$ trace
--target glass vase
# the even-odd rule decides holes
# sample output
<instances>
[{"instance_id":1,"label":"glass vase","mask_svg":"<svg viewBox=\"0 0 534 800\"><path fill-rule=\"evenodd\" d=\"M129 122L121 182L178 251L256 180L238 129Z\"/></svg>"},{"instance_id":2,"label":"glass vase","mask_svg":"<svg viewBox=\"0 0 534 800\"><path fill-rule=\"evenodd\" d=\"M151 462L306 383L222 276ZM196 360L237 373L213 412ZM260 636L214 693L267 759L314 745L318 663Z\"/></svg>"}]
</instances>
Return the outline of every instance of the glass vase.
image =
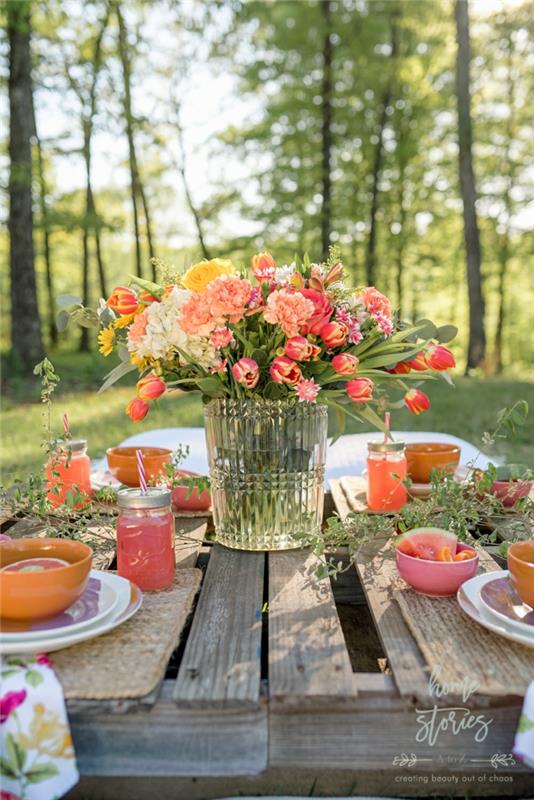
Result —
<instances>
[{"instance_id":1,"label":"glass vase","mask_svg":"<svg viewBox=\"0 0 534 800\"><path fill-rule=\"evenodd\" d=\"M213 399L204 407L214 523L218 542L228 547L245 550L282 550L303 547L306 536L319 534L322 522L328 415L326 405L299 403L289 400Z\"/></svg>"}]
</instances>

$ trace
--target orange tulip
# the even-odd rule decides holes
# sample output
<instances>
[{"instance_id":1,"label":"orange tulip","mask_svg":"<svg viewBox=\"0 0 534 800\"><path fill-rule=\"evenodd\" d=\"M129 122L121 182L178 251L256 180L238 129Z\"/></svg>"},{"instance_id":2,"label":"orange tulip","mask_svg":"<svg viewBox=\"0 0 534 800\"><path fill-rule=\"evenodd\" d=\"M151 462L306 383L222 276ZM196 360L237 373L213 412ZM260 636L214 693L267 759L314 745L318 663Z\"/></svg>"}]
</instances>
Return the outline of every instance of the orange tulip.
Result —
<instances>
[{"instance_id":1,"label":"orange tulip","mask_svg":"<svg viewBox=\"0 0 534 800\"><path fill-rule=\"evenodd\" d=\"M347 325L334 321L324 324L320 331L320 337L325 344L329 347L340 347L347 342L349 331Z\"/></svg>"},{"instance_id":2,"label":"orange tulip","mask_svg":"<svg viewBox=\"0 0 534 800\"><path fill-rule=\"evenodd\" d=\"M424 357L425 362L428 368L438 371L444 371L450 368L454 368L456 364L454 355L451 350L441 345L437 345L431 344L425 352Z\"/></svg>"},{"instance_id":3,"label":"orange tulip","mask_svg":"<svg viewBox=\"0 0 534 800\"><path fill-rule=\"evenodd\" d=\"M347 394L353 402L360 403L366 403L372 400L372 396L374 385L371 379L367 378L357 378L347 382L346 387Z\"/></svg>"},{"instance_id":4,"label":"orange tulip","mask_svg":"<svg viewBox=\"0 0 534 800\"><path fill-rule=\"evenodd\" d=\"M134 314L138 307L138 298L134 291L126 287L120 286L115 288L111 296L107 301L107 305L120 316Z\"/></svg>"},{"instance_id":5,"label":"orange tulip","mask_svg":"<svg viewBox=\"0 0 534 800\"><path fill-rule=\"evenodd\" d=\"M252 257L251 264L253 273L256 279L260 282L270 282L274 278L275 272L275 261L271 254L267 252L260 252Z\"/></svg>"},{"instance_id":6,"label":"orange tulip","mask_svg":"<svg viewBox=\"0 0 534 800\"><path fill-rule=\"evenodd\" d=\"M321 352L321 348L311 343L305 337L299 336L294 336L287 340L284 346L284 351L285 355L292 359L299 361L307 361L316 356Z\"/></svg>"},{"instance_id":7,"label":"orange tulip","mask_svg":"<svg viewBox=\"0 0 534 800\"><path fill-rule=\"evenodd\" d=\"M359 362L358 358L348 353L342 353L332 357L331 365L337 374L347 376L355 373Z\"/></svg>"},{"instance_id":8,"label":"orange tulip","mask_svg":"<svg viewBox=\"0 0 534 800\"><path fill-rule=\"evenodd\" d=\"M404 402L407 407L413 414L417 415L429 409L430 407L430 401L426 394L418 389L411 389L404 395Z\"/></svg>"},{"instance_id":9,"label":"orange tulip","mask_svg":"<svg viewBox=\"0 0 534 800\"><path fill-rule=\"evenodd\" d=\"M395 367L386 371L392 374L408 374L411 370L411 365L407 362L399 362Z\"/></svg>"},{"instance_id":10,"label":"orange tulip","mask_svg":"<svg viewBox=\"0 0 534 800\"><path fill-rule=\"evenodd\" d=\"M130 416L131 420L135 422L140 421L146 416L149 410L149 405L138 397L134 397L128 404L126 408L126 413Z\"/></svg>"},{"instance_id":11,"label":"orange tulip","mask_svg":"<svg viewBox=\"0 0 534 800\"><path fill-rule=\"evenodd\" d=\"M414 370L419 371L424 371L428 369L428 366L425 360L425 354L422 350L411 360L404 363Z\"/></svg>"},{"instance_id":12,"label":"orange tulip","mask_svg":"<svg viewBox=\"0 0 534 800\"><path fill-rule=\"evenodd\" d=\"M253 359L245 357L237 361L232 368L232 373L235 381L249 389L255 388L259 380L259 367L256 361Z\"/></svg>"},{"instance_id":13,"label":"orange tulip","mask_svg":"<svg viewBox=\"0 0 534 800\"><path fill-rule=\"evenodd\" d=\"M162 379L153 373L152 373L137 382L137 394L140 399L145 402L159 398L166 390L166 384Z\"/></svg>"},{"instance_id":14,"label":"orange tulip","mask_svg":"<svg viewBox=\"0 0 534 800\"><path fill-rule=\"evenodd\" d=\"M302 376L301 370L298 364L285 356L275 357L270 368L270 376L275 383L281 383L289 385L295 385L301 380Z\"/></svg>"}]
</instances>

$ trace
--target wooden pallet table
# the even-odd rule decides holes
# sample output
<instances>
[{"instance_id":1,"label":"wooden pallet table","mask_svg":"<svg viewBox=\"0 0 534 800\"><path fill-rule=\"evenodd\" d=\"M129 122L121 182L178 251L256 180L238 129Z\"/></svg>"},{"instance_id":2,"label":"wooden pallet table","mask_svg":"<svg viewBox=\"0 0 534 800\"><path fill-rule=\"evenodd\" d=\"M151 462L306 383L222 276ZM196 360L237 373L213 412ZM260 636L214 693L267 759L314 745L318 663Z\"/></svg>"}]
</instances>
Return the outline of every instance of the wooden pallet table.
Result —
<instances>
[{"instance_id":1,"label":"wooden pallet table","mask_svg":"<svg viewBox=\"0 0 534 800\"><path fill-rule=\"evenodd\" d=\"M369 544L356 565L336 584L316 580L316 558L306 550L267 554L232 551L218 545L202 546L205 521L187 520L189 540L182 552L184 566L201 566L205 574L192 619L175 659L178 673L165 677L158 690L138 700L69 701L68 709L82 782L68 797L87 798L183 797L189 800L250 794L287 794L288 787L303 794L412 796L434 794L526 797L534 784L534 773L511 760L511 751L522 703L519 691L474 692L464 701L453 688L446 697L436 698L430 689L428 664L395 599L391 556L383 539ZM363 630L340 625L340 612L350 607L370 610L380 640L381 670L375 658L375 671L354 672L354 642L365 641ZM421 713L443 715L442 709L462 706L468 715L487 720L487 734L480 741L467 726L441 731L434 742L421 737ZM177 519L177 528L183 531L185 521Z\"/></svg>"}]
</instances>

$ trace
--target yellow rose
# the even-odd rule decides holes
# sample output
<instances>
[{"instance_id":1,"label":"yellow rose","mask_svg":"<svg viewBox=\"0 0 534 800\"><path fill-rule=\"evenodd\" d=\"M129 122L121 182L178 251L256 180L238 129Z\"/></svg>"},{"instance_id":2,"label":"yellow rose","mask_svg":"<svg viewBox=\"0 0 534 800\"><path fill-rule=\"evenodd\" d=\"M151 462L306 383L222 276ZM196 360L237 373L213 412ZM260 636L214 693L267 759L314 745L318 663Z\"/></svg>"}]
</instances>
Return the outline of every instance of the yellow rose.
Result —
<instances>
[{"instance_id":1,"label":"yellow rose","mask_svg":"<svg viewBox=\"0 0 534 800\"><path fill-rule=\"evenodd\" d=\"M235 268L230 259L215 258L211 260L205 260L191 266L182 278L182 282L185 287L191 291L200 292L206 289L209 283L221 275L230 275L235 273Z\"/></svg>"}]
</instances>

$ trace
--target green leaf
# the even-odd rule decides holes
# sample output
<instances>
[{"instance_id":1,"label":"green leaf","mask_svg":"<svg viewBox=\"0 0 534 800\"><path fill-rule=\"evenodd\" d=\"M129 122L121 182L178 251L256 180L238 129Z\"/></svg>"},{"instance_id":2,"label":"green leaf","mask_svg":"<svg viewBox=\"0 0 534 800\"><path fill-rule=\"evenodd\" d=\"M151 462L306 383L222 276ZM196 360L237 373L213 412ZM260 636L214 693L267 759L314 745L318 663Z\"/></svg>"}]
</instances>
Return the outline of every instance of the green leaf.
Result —
<instances>
[{"instance_id":1,"label":"green leaf","mask_svg":"<svg viewBox=\"0 0 534 800\"><path fill-rule=\"evenodd\" d=\"M109 372L104 382L98 391L99 394L105 391L125 375L137 369L135 365L126 362L122 362Z\"/></svg>"},{"instance_id":2,"label":"green leaf","mask_svg":"<svg viewBox=\"0 0 534 800\"><path fill-rule=\"evenodd\" d=\"M6 753L11 764L14 765L18 773L22 772L26 759L26 750L19 744L11 733L8 733L5 739Z\"/></svg>"},{"instance_id":3,"label":"green leaf","mask_svg":"<svg viewBox=\"0 0 534 800\"><path fill-rule=\"evenodd\" d=\"M225 388L219 379L215 377L209 376L208 377L196 379L195 382L197 386L201 389L203 393L208 394L219 393L225 393Z\"/></svg>"},{"instance_id":4,"label":"green leaf","mask_svg":"<svg viewBox=\"0 0 534 800\"><path fill-rule=\"evenodd\" d=\"M262 349L253 349L251 356L250 356L258 365L262 366L267 362L268 358L267 353Z\"/></svg>"},{"instance_id":5,"label":"green leaf","mask_svg":"<svg viewBox=\"0 0 534 800\"><path fill-rule=\"evenodd\" d=\"M458 328L451 324L447 324L437 328L434 339L435 337L439 343L447 343L451 341L456 337L458 332Z\"/></svg>"},{"instance_id":6,"label":"green leaf","mask_svg":"<svg viewBox=\"0 0 534 800\"><path fill-rule=\"evenodd\" d=\"M0 757L0 775L4 776L11 779L18 779L18 773L14 765L9 760L4 757Z\"/></svg>"},{"instance_id":7,"label":"green leaf","mask_svg":"<svg viewBox=\"0 0 534 800\"><path fill-rule=\"evenodd\" d=\"M359 414L376 428L386 434L387 430L384 420L375 412L373 408L368 405L366 405L359 409Z\"/></svg>"},{"instance_id":8,"label":"green leaf","mask_svg":"<svg viewBox=\"0 0 534 800\"><path fill-rule=\"evenodd\" d=\"M272 400L276 400L280 399L286 395L286 389L282 385L278 384L273 381L269 381L266 385L264 390L263 395L266 399Z\"/></svg>"},{"instance_id":9,"label":"green leaf","mask_svg":"<svg viewBox=\"0 0 534 800\"><path fill-rule=\"evenodd\" d=\"M42 683L44 679L42 675L36 670L28 669L26 673L25 680L30 686L35 687Z\"/></svg>"},{"instance_id":10,"label":"green leaf","mask_svg":"<svg viewBox=\"0 0 534 800\"><path fill-rule=\"evenodd\" d=\"M523 712L520 717L518 726L517 731L519 733L524 733L530 730L534 729L534 720L532 720Z\"/></svg>"},{"instance_id":11,"label":"green leaf","mask_svg":"<svg viewBox=\"0 0 534 800\"><path fill-rule=\"evenodd\" d=\"M56 299L56 305L60 306L64 306L81 305L83 300L79 297L74 295L65 294L63 295L59 295Z\"/></svg>"},{"instance_id":12,"label":"green leaf","mask_svg":"<svg viewBox=\"0 0 534 800\"><path fill-rule=\"evenodd\" d=\"M25 778L28 783L33 784L39 783L49 779L58 775L59 771L55 764L50 762L42 765L37 765L25 772Z\"/></svg>"},{"instance_id":13,"label":"green leaf","mask_svg":"<svg viewBox=\"0 0 534 800\"><path fill-rule=\"evenodd\" d=\"M155 283L151 281L140 278L140 277L129 274L128 277L130 286L131 285L139 286L138 287L147 291L155 297L159 299L163 296L164 288Z\"/></svg>"}]
</instances>

